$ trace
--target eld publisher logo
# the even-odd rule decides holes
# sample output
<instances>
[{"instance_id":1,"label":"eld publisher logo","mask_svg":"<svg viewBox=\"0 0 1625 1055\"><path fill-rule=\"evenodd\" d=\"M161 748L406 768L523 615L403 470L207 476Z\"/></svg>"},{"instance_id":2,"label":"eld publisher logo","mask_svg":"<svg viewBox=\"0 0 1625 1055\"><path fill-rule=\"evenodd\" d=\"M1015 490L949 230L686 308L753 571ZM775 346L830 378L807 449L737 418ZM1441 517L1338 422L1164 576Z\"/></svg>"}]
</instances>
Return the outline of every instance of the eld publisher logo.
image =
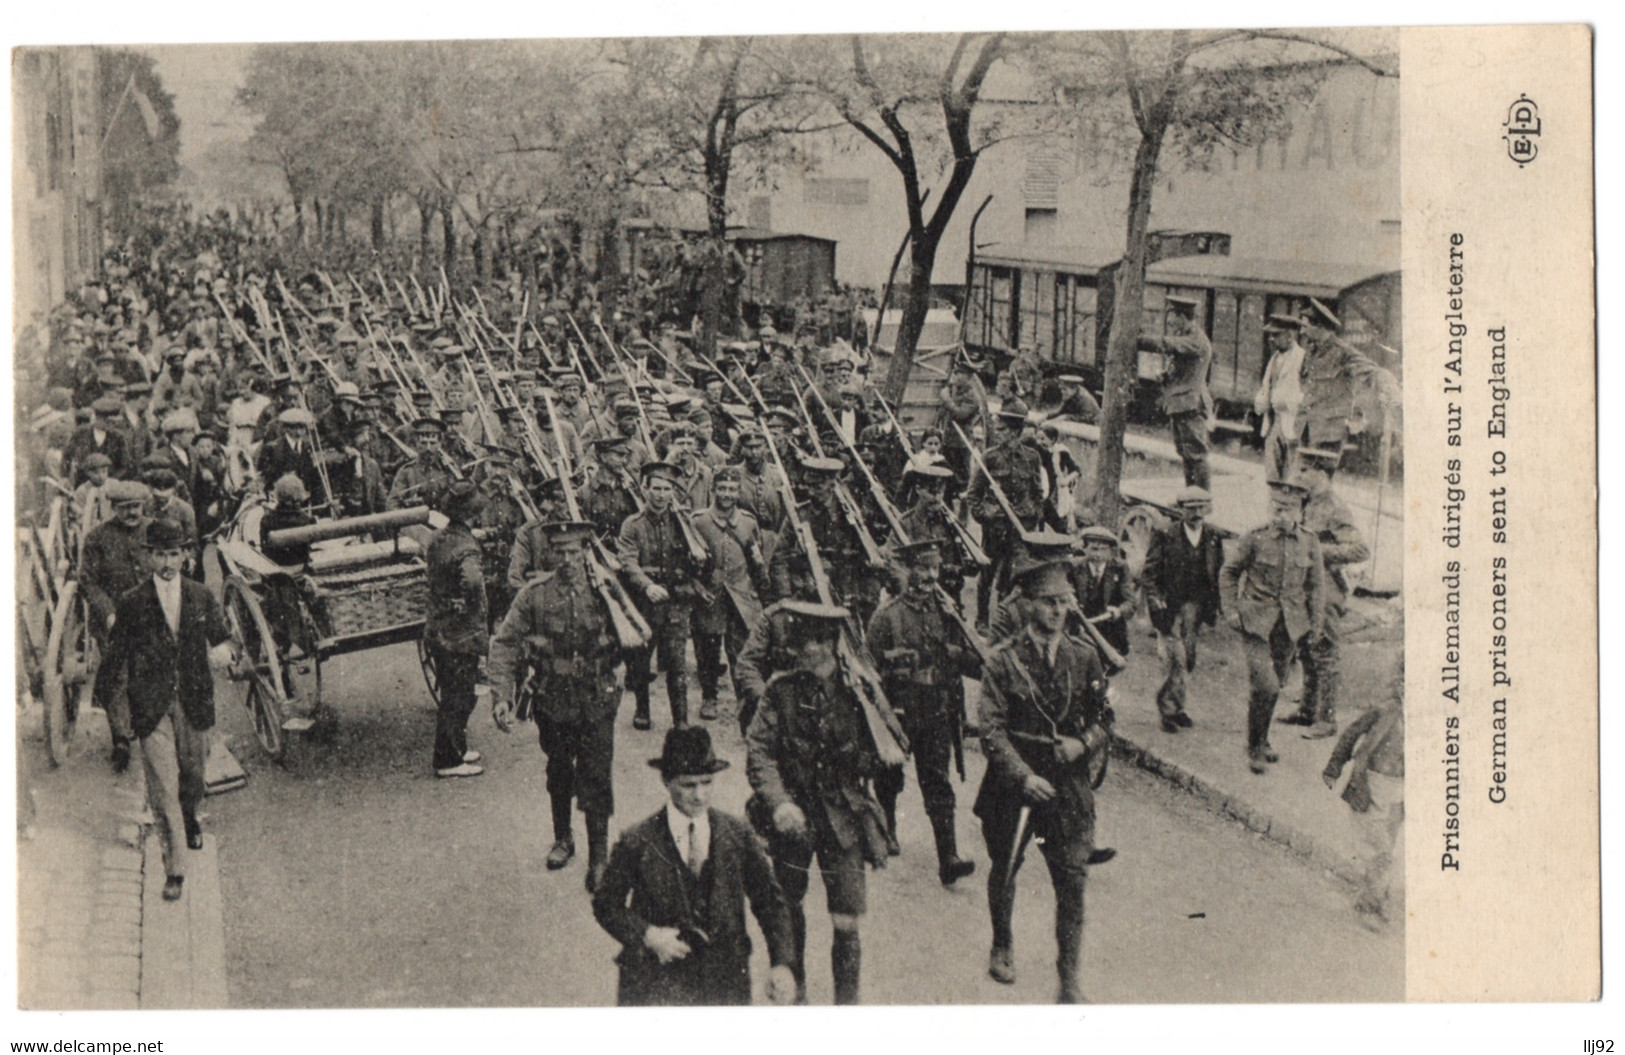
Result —
<instances>
[{"instance_id":1,"label":"eld publisher logo","mask_svg":"<svg viewBox=\"0 0 1625 1055\"><path fill-rule=\"evenodd\" d=\"M1503 123L1505 130L1502 138L1506 142L1508 156L1522 167L1535 160L1538 153L1537 141L1541 133L1541 123L1537 103L1521 93L1519 99L1509 107L1507 119Z\"/></svg>"}]
</instances>

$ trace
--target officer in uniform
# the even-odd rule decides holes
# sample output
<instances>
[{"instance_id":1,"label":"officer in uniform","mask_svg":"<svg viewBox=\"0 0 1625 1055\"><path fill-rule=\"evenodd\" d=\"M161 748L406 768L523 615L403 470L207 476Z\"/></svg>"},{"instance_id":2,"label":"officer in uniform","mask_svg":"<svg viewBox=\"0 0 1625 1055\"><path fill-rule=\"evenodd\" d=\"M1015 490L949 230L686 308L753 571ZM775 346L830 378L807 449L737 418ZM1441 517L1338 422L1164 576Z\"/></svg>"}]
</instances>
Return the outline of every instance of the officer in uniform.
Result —
<instances>
[{"instance_id":1,"label":"officer in uniform","mask_svg":"<svg viewBox=\"0 0 1625 1055\"><path fill-rule=\"evenodd\" d=\"M1080 1003L1079 966L1084 918L1085 882L1094 839L1095 807L1088 776L1087 755L1106 748L1106 680L1097 651L1064 631L1073 596L1070 568L1065 562L1035 562L1018 569L1024 626L1014 637L999 646L984 674L979 707L986 771L975 805L991 862L987 891L993 934L989 975L1003 984L1014 983L1012 917L1015 889L1012 864L1018 864L1029 839L1038 840L1054 886L1059 1003Z\"/></svg>"},{"instance_id":2,"label":"officer in uniform","mask_svg":"<svg viewBox=\"0 0 1625 1055\"><path fill-rule=\"evenodd\" d=\"M475 703L475 686L481 657L486 654L489 630L482 554L472 529L485 503L484 494L474 482L460 479L448 488L441 509L450 522L434 534L427 548L428 601L424 637L428 657L435 670L439 696L433 763L437 778L473 777L483 773L479 752L467 748L467 722Z\"/></svg>"},{"instance_id":3,"label":"officer in uniform","mask_svg":"<svg viewBox=\"0 0 1625 1055\"><path fill-rule=\"evenodd\" d=\"M795 940L794 974L800 1003L805 1001L806 896L812 860L816 854L834 930L831 958L836 1005L858 1003L861 967L859 920L866 911L866 864L883 868L887 855L882 814L866 783L884 772L860 703L841 676L836 651L841 625L851 614L842 607L794 601L787 642L795 656L795 668L772 678L748 731L748 777L754 793L746 809L753 825L767 840L775 872L788 901Z\"/></svg>"},{"instance_id":4,"label":"officer in uniform","mask_svg":"<svg viewBox=\"0 0 1625 1055\"><path fill-rule=\"evenodd\" d=\"M617 673L620 651L607 606L589 580L584 549L593 527L585 522L559 521L543 527L558 562L555 574L534 578L520 591L490 644L493 716L504 732L527 710L536 722L540 745L547 757L547 778L555 840L544 862L549 870L563 869L575 853L571 816L572 800L585 816L589 850L586 886L595 891L608 860L608 824L614 808L612 781L614 723L619 697Z\"/></svg>"},{"instance_id":5,"label":"officer in uniform","mask_svg":"<svg viewBox=\"0 0 1625 1055\"><path fill-rule=\"evenodd\" d=\"M1203 522L1213 502L1205 489L1187 486L1175 497L1182 519L1157 529L1149 545L1142 580L1150 616L1166 675L1156 697L1163 731L1172 733L1195 724L1186 711L1186 674L1195 670L1197 637L1202 625L1215 626L1220 610L1219 578L1224 562L1223 540Z\"/></svg>"},{"instance_id":6,"label":"officer in uniform","mask_svg":"<svg viewBox=\"0 0 1625 1055\"><path fill-rule=\"evenodd\" d=\"M439 446L445 430L444 423L432 415L424 415L414 422L414 443L418 451L417 456L397 470L386 500L386 507L391 510L425 504L437 508L454 477Z\"/></svg>"},{"instance_id":7,"label":"officer in uniform","mask_svg":"<svg viewBox=\"0 0 1625 1055\"><path fill-rule=\"evenodd\" d=\"M641 611L653 632L653 641L628 655L627 679L635 697L634 729L649 729L652 725L649 690L653 677L650 667L651 652L657 651L664 670L673 726L687 725L688 683L686 654L690 637L690 617L698 580L705 571L690 548L682 518L687 515L675 506L676 488L681 475L677 467L660 461L643 465L641 473L645 494L645 508L624 521L616 545L631 592L642 599Z\"/></svg>"},{"instance_id":8,"label":"officer in uniform","mask_svg":"<svg viewBox=\"0 0 1625 1055\"><path fill-rule=\"evenodd\" d=\"M1303 516L1304 529L1314 533L1319 541L1325 568L1324 615L1320 635L1304 638L1298 655L1304 670L1303 696L1299 711L1280 720L1309 727L1302 734L1305 739L1321 739L1337 734L1336 708L1341 680L1340 628L1350 590L1345 568L1369 559L1371 553L1345 502L1332 490L1332 478L1341 458L1342 450L1302 447L1298 451L1299 468L1297 480L1310 490Z\"/></svg>"},{"instance_id":9,"label":"officer in uniform","mask_svg":"<svg viewBox=\"0 0 1625 1055\"><path fill-rule=\"evenodd\" d=\"M1141 336L1140 349L1158 352L1167 357L1161 384L1161 406L1169 418L1174 445L1183 463L1186 484L1210 489L1208 417L1212 406L1206 381L1213 356L1212 345L1196 321L1198 301L1187 297L1168 295L1166 299L1166 336Z\"/></svg>"},{"instance_id":10,"label":"officer in uniform","mask_svg":"<svg viewBox=\"0 0 1625 1055\"><path fill-rule=\"evenodd\" d=\"M980 624L987 624L991 599L1007 590L1012 565L1016 556L1017 532L993 492L988 480L989 473L996 480L1025 530L1036 530L1042 511L1042 455L1022 441L1027 419L1027 407L1019 400L1011 400L1004 405L996 416L998 433L997 442L985 455L986 473L977 472L967 492L966 500L973 514L983 527L982 547L992 562L991 567L983 569L977 592L977 619Z\"/></svg>"},{"instance_id":11,"label":"officer in uniform","mask_svg":"<svg viewBox=\"0 0 1625 1055\"><path fill-rule=\"evenodd\" d=\"M1302 445L1330 449L1341 449L1350 435L1349 420L1354 410L1354 387L1356 383L1375 385L1379 402L1386 412L1397 412L1403 400L1397 377L1336 335L1341 325L1335 314L1317 300L1311 298L1301 318L1306 350L1300 370L1303 398L1297 435Z\"/></svg>"},{"instance_id":12,"label":"officer in uniform","mask_svg":"<svg viewBox=\"0 0 1625 1055\"><path fill-rule=\"evenodd\" d=\"M977 655L966 648L960 630L945 616L938 590L943 550L951 544L945 539L926 537L898 548L908 574L904 591L881 606L867 624L866 645L877 663L888 702L898 714L914 756L917 776L937 851L940 881L948 886L974 872L974 863L958 857L955 824L955 797L949 772L956 759L963 774L962 734L964 699L961 677L977 677L981 672ZM896 854L896 803L905 782L902 768L887 770L875 780L875 789L886 818L888 851Z\"/></svg>"},{"instance_id":13,"label":"officer in uniform","mask_svg":"<svg viewBox=\"0 0 1625 1055\"><path fill-rule=\"evenodd\" d=\"M742 470L736 465L716 469L712 505L694 514L692 521L713 557L711 575L694 614L693 634L702 699L700 715L705 721L717 718L718 692L723 654L727 657L731 680L735 680L735 695L738 699L737 658L748 633L763 615L759 592L766 587L767 570L762 557L761 531L753 515L739 506L738 495Z\"/></svg>"},{"instance_id":14,"label":"officer in uniform","mask_svg":"<svg viewBox=\"0 0 1625 1055\"><path fill-rule=\"evenodd\" d=\"M1308 488L1294 480L1270 482L1270 523L1243 535L1221 573L1220 584L1227 623L1242 634L1249 672L1248 757L1250 770L1258 775L1279 758L1268 742L1269 727L1283 679L1304 636L1317 639L1323 630L1325 577L1321 546L1314 532L1301 525Z\"/></svg>"}]
</instances>

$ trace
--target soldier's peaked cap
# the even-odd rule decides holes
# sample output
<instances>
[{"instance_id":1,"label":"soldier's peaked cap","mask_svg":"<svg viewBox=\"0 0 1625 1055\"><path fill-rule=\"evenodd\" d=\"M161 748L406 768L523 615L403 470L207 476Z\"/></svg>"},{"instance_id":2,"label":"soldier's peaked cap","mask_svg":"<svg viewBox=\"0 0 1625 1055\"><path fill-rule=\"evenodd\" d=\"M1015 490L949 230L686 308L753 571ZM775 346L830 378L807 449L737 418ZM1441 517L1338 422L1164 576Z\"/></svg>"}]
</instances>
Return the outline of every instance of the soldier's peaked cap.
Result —
<instances>
[{"instance_id":1,"label":"soldier's peaked cap","mask_svg":"<svg viewBox=\"0 0 1625 1055\"><path fill-rule=\"evenodd\" d=\"M938 538L931 538L914 541L897 547L897 552L902 559L911 563L916 562L928 554L939 554L946 540Z\"/></svg>"},{"instance_id":2,"label":"soldier's peaked cap","mask_svg":"<svg viewBox=\"0 0 1625 1055\"><path fill-rule=\"evenodd\" d=\"M1314 297L1309 297L1309 305L1303 310L1303 317L1304 321L1323 328L1340 329L1341 323L1337 316L1323 303Z\"/></svg>"},{"instance_id":3,"label":"soldier's peaked cap","mask_svg":"<svg viewBox=\"0 0 1625 1055\"><path fill-rule=\"evenodd\" d=\"M742 482L744 474L743 468L738 465L724 465L715 469L713 475L713 483L719 483L727 481L736 482Z\"/></svg>"},{"instance_id":4,"label":"soldier's peaked cap","mask_svg":"<svg viewBox=\"0 0 1625 1055\"><path fill-rule=\"evenodd\" d=\"M1165 298L1165 304L1171 308L1193 311L1199 306L1199 301L1195 298L1174 294L1168 294Z\"/></svg>"},{"instance_id":5,"label":"soldier's peaked cap","mask_svg":"<svg viewBox=\"0 0 1625 1055\"><path fill-rule=\"evenodd\" d=\"M1021 540L1034 558L1050 555L1061 555L1071 551L1074 540L1070 535L1053 531L1022 531Z\"/></svg>"},{"instance_id":6,"label":"soldier's peaked cap","mask_svg":"<svg viewBox=\"0 0 1625 1055\"><path fill-rule=\"evenodd\" d=\"M847 608L813 601L788 599L777 603L778 610L807 621L835 622L847 619L851 614Z\"/></svg>"},{"instance_id":7,"label":"soldier's peaked cap","mask_svg":"<svg viewBox=\"0 0 1625 1055\"><path fill-rule=\"evenodd\" d=\"M413 422L413 431L418 432L431 431L442 432L446 429L444 422L438 418L431 415L422 415Z\"/></svg>"},{"instance_id":8,"label":"soldier's peaked cap","mask_svg":"<svg viewBox=\"0 0 1625 1055\"><path fill-rule=\"evenodd\" d=\"M1343 451L1339 448L1326 448L1303 446L1298 449L1298 458L1303 467L1330 470L1335 469L1341 462Z\"/></svg>"},{"instance_id":9,"label":"soldier's peaked cap","mask_svg":"<svg viewBox=\"0 0 1625 1055\"><path fill-rule=\"evenodd\" d=\"M1071 566L1066 560L1042 559L1023 562L1013 570L1013 576L1027 597L1049 596L1058 593L1070 594L1073 588L1069 574Z\"/></svg>"},{"instance_id":10,"label":"soldier's peaked cap","mask_svg":"<svg viewBox=\"0 0 1625 1055\"><path fill-rule=\"evenodd\" d=\"M808 472L814 473L833 474L838 473L844 469L845 465L840 459L832 458L811 457L804 459L801 463L803 469Z\"/></svg>"},{"instance_id":11,"label":"soldier's peaked cap","mask_svg":"<svg viewBox=\"0 0 1625 1055\"><path fill-rule=\"evenodd\" d=\"M555 542L573 541L584 541L594 532L594 526L591 522L566 520L543 524L541 530L546 537Z\"/></svg>"},{"instance_id":12,"label":"soldier's peaked cap","mask_svg":"<svg viewBox=\"0 0 1625 1055\"><path fill-rule=\"evenodd\" d=\"M643 465L640 470L641 477L646 481L652 478L663 478L675 483L681 480L681 470L675 465L667 462L651 461Z\"/></svg>"},{"instance_id":13,"label":"soldier's peaked cap","mask_svg":"<svg viewBox=\"0 0 1625 1055\"><path fill-rule=\"evenodd\" d=\"M1096 541L1108 543L1115 546L1118 540L1116 536L1110 529L1100 525L1092 525L1083 529L1080 535L1081 540L1085 542Z\"/></svg>"},{"instance_id":14,"label":"soldier's peaked cap","mask_svg":"<svg viewBox=\"0 0 1625 1055\"><path fill-rule=\"evenodd\" d=\"M1296 332L1301 329L1302 320L1298 317L1283 313L1272 313L1268 318L1264 328L1266 332Z\"/></svg>"},{"instance_id":15,"label":"soldier's peaked cap","mask_svg":"<svg viewBox=\"0 0 1625 1055\"><path fill-rule=\"evenodd\" d=\"M1179 491L1176 497L1176 504L1181 506L1201 504L1212 504L1212 494L1205 489L1195 485L1188 485Z\"/></svg>"},{"instance_id":16,"label":"soldier's peaked cap","mask_svg":"<svg viewBox=\"0 0 1625 1055\"><path fill-rule=\"evenodd\" d=\"M1275 493L1289 495L1306 500L1310 493L1309 488L1299 481L1290 479L1268 481L1268 485Z\"/></svg>"}]
</instances>

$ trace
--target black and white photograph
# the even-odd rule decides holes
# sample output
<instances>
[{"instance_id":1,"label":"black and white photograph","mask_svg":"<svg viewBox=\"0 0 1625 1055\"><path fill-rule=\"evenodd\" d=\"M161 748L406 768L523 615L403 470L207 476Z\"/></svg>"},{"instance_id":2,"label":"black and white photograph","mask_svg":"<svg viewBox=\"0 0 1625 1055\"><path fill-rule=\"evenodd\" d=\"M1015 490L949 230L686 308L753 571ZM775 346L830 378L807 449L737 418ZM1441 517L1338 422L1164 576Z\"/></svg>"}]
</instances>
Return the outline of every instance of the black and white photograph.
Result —
<instances>
[{"instance_id":1,"label":"black and white photograph","mask_svg":"<svg viewBox=\"0 0 1625 1055\"><path fill-rule=\"evenodd\" d=\"M1400 31L1375 27L28 45L12 51L18 996L22 1010L528 1008L664 1006L1394 1003L1406 999L1406 352Z\"/></svg>"}]
</instances>

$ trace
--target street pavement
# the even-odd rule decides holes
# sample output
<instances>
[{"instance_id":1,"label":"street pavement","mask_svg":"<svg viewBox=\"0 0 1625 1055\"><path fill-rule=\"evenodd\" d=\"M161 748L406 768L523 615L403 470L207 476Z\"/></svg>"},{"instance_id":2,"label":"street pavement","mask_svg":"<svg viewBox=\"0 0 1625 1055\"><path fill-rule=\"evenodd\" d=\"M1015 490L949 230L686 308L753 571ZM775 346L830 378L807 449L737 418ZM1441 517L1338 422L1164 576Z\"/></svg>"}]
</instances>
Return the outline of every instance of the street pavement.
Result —
<instances>
[{"instance_id":1,"label":"street pavement","mask_svg":"<svg viewBox=\"0 0 1625 1055\"><path fill-rule=\"evenodd\" d=\"M560 873L541 867L551 841L542 757L531 725L503 735L483 708L471 720L471 745L485 753L486 775L472 780L438 781L429 767L434 715L411 645L338 658L324 669L324 692L339 718L330 737L298 739L284 765L272 764L254 744L239 693L222 684L222 727L250 776L246 789L207 800L205 826L216 840L225 917L228 996L232 1007L589 1006L614 1002L616 944L594 923L583 887L585 838L576 817L580 857ZM1119 855L1090 874L1084 959L1084 991L1095 1002L1388 1001L1404 998L1404 951L1398 930L1373 935L1357 925L1347 883L1171 783L1116 759L1099 798L1099 838ZM978 873L949 890L938 884L930 835L912 776L899 810L903 856L870 876L870 911L863 923L863 1000L872 1004L1046 1003L1054 996L1052 906L1047 875L1036 852L1023 870L1016 914L1016 985L1004 987L987 978L986 857L970 807L984 762L974 749L966 757L970 780L958 786L960 850L978 861ZM656 689L654 731L633 731L629 696L622 710L616 744L616 832L661 807L665 793L647 760L659 754L664 706ZM829 922L817 880L808 897L809 1001L830 1003ZM728 721L713 723L720 754L734 764L718 778L715 805L738 813L748 795L741 738ZM1136 670L1149 669L1147 643L1137 636L1135 664L1116 697L1119 716L1151 707L1149 699L1125 699ZM1303 795L1333 796L1301 767L1283 766L1263 780L1296 781ZM1198 723L1245 701L1217 696L1197 709ZM757 947L755 973L758 990L766 973L765 950Z\"/></svg>"}]
</instances>

